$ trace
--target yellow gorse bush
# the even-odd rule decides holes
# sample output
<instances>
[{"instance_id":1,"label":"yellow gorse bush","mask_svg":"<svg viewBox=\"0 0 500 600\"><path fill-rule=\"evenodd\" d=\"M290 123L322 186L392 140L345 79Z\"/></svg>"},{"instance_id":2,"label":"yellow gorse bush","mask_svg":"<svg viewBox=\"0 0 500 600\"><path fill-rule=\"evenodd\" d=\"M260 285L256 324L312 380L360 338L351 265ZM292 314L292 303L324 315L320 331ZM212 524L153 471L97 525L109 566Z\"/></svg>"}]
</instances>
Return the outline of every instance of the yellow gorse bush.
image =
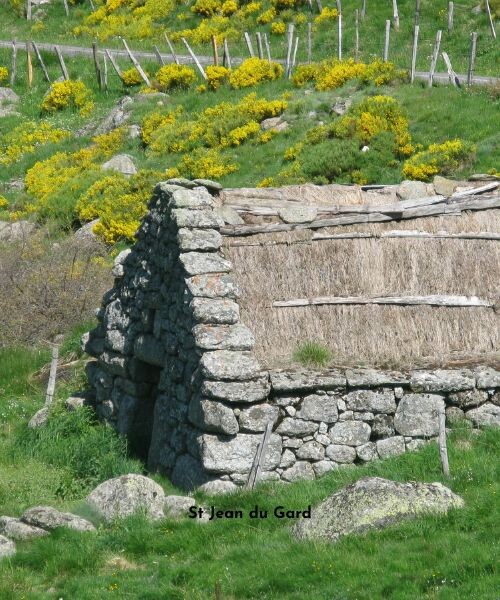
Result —
<instances>
[{"instance_id":1,"label":"yellow gorse bush","mask_svg":"<svg viewBox=\"0 0 500 600\"><path fill-rule=\"evenodd\" d=\"M219 89L221 85L229 81L231 70L223 66L207 66L205 70L207 77L208 84L211 89L215 90Z\"/></svg>"},{"instance_id":2,"label":"yellow gorse bush","mask_svg":"<svg viewBox=\"0 0 500 600\"><path fill-rule=\"evenodd\" d=\"M428 149L417 153L405 162L403 166L403 173L405 177L416 180L429 181L434 175L441 174L448 174L467 164L472 162L475 154L476 148L474 144L458 139L445 141L443 144L431 144Z\"/></svg>"},{"instance_id":3,"label":"yellow gorse bush","mask_svg":"<svg viewBox=\"0 0 500 600\"><path fill-rule=\"evenodd\" d=\"M225 157L223 157L217 149L198 148L189 154L184 155L180 164L180 171L183 175L192 179L203 178L217 180L233 172L238 170L238 166Z\"/></svg>"},{"instance_id":4,"label":"yellow gorse bush","mask_svg":"<svg viewBox=\"0 0 500 600\"><path fill-rule=\"evenodd\" d=\"M156 74L156 81L159 87L163 90L170 90L176 88L188 88L193 84L196 79L196 73L192 67L184 65L172 64L168 64L160 68Z\"/></svg>"},{"instance_id":5,"label":"yellow gorse bush","mask_svg":"<svg viewBox=\"0 0 500 600\"><path fill-rule=\"evenodd\" d=\"M27 154L33 153L39 147L51 143L56 143L71 136L70 132L60 129L55 128L49 123L45 122L37 123L30 121L22 124L16 127L1 138L0 139L0 164L8 165L14 163Z\"/></svg>"},{"instance_id":6,"label":"yellow gorse bush","mask_svg":"<svg viewBox=\"0 0 500 600\"><path fill-rule=\"evenodd\" d=\"M154 134L158 129L167 125L172 125L175 121L175 114L172 112L165 114L155 111L145 117L142 123L141 134L143 142L148 146L151 142Z\"/></svg>"},{"instance_id":7,"label":"yellow gorse bush","mask_svg":"<svg viewBox=\"0 0 500 600\"><path fill-rule=\"evenodd\" d=\"M92 110L94 105L91 92L81 80L67 80L60 82L54 82L43 100L41 107L43 112L55 112L67 108L72 108L77 109L82 116L88 116Z\"/></svg>"},{"instance_id":8,"label":"yellow gorse bush","mask_svg":"<svg viewBox=\"0 0 500 600\"><path fill-rule=\"evenodd\" d=\"M128 87L131 87L139 85L143 83L142 77L135 66L122 72L122 76L121 74L123 84Z\"/></svg>"},{"instance_id":9,"label":"yellow gorse bush","mask_svg":"<svg viewBox=\"0 0 500 600\"><path fill-rule=\"evenodd\" d=\"M338 18L338 12L336 8L323 7L320 14L315 17L314 22L316 24L320 24L326 21L327 22Z\"/></svg>"},{"instance_id":10,"label":"yellow gorse bush","mask_svg":"<svg viewBox=\"0 0 500 600\"><path fill-rule=\"evenodd\" d=\"M270 81L278 79L282 76L284 71L282 66L278 63L272 62L270 63L266 60L254 57L244 60L239 67L232 72L229 78L230 84L234 89L238 89L253 86L265 81Z\"/></svg>"},{"instance_id":11,"label":"yellow gorse bush","mask_svg":"<svg viewBox=\"0 0 500 600\"><path fill-rule=\"evenodd\" d=\"M9 204L8 200L4 197L5 196L0 195L0 210L6 209Z\"/></svg>"},{"instance_id":12,"label":"yellow gorse bush","mask_svg":"<svg viewBox=\"0 0 500 600\"><path fill-rule=\"evenodd\" d=\"M0 84L2 84L6 82L8 80L9 76L9 72L7 68L2 66L0 66Z\"/></svg>"},{"instance_id":13,"label":"yellow gorse bush","mask_svg":"<svg viewBox=\"0 0 500 600\"><path fill-rule=\"evenodd\" d=\"M275 35L284 35L286 31L286 26L284 22L282 21L275 21L271 23L271 33Z\"/></svg>"}]
</instances>

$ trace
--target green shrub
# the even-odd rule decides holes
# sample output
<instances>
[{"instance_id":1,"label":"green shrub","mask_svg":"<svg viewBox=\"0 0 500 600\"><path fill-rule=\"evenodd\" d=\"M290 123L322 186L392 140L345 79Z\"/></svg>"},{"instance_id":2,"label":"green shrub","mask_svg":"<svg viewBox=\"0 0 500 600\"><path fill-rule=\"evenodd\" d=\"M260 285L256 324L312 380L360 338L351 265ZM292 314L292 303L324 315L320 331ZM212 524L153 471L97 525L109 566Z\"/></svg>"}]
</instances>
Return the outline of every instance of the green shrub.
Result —
<instances>
[{"instance_id":1,"label":"green shrub","mask_svg":"<svg viewBox=\"0 0 500 600\"><path fill-rule=\"evenodd\" d=\"M353 170L357 168L360 155L359 147L357 142L352 140L343 140L331 139L317 144L309 148L302 156L302 165L303 171L307 178L313 181L326 178L329 182L339 180L339 178L345 177Z\"/></svg>"},{"instance_id":2,"label":"green shrub","mask_svg":"<svg viewBox=\"0 0 500 600\"><path fill-rule=\"evenodd\" d=\"M305 366L322 367L326 366L332 359L332 355L329 349L317 342L311 341L307 341L297 347L293 355L293 359Z\"/></svg>"}]
</instances>

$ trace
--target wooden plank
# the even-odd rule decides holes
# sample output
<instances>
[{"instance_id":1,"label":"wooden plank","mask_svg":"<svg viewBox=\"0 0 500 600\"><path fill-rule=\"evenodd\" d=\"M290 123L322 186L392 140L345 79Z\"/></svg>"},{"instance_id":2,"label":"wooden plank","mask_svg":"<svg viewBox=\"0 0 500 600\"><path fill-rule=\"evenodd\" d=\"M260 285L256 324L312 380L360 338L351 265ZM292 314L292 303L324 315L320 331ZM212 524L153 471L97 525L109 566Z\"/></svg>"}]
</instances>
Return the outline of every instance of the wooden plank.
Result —
<instances>
[{"instance_id":1,"label":"wooden plank","mask_svg":"<svg viewBox=\"0 0 500 600\"><path fill-rule=\"evenodd\" d=\"M45 64L42 57L39 49L36 43L32 41L32 46L34 50L37 57L39 63L42 69L44 76L44 77L49 84L51 81Z\"/></svg>"},{"instance_id":2,"label":"wooden plank","mask_svg":"<svg viewBox=\"0 0 500 600\"><path fill-rule=\"evenodd\" d=\"M56 54L65 80L69 80L69 76L65 63L64 59L59 47L57 45L53 47Z\"/></svg>"},{"instance_id":3,"label":"wooden plank","mask_svg":"<svg viewBox=\"0 0 500 600\"><path fill-rule=\"evenodd\" d=\"M258 482L262 468L266 458L266 454L272 431L273 422L268 422L262 439L257 448L252 467L245 485L245 489L253 489Z\"/></svg>"},{"instance_id":4,"label":"wooden plank","mask_svg":"<svg viewBox=\"0 0 500 600\"><path fill-rule=\"evenodd\" d=\"M449 57L447 53L446 52L442 52L442 56L445 62L447 69L450 83L455 87L461 87L459 79L457 75L454 71Z\"/></svg>"},{"instance_id":5,"label":"wooden plank","mask_svg":"<svg viewBox=\"0 0 500 600\"><path fill-rule=\"evenodd\" d=\"M452 233L442 231L434 233L412 230L391 230L381 233L355 232L340 234L328 234L314 233L312 237L312 241L332 240L367 239L400 239L402 238L428 240L426 239L447 239L489 241L500 241L500 233L490 232L474 232Z\"/></svg>"},{"instance_id":6,"label":"wooden plank","mask_svg":"<svg viewBox=\"0 0 500 600\"><path fill-rule=\"evenodd\" d=\"M192 50L186 39L183 36L181 39L188 51L203 79L207 80L207 76L203 68L198 59Z\"/></svg>"},{"instance_id":7,"label":"wooden plank","mask_svg":"<svg viewBox=\"0 0 500 600\"><path fill-rule=\"evenodd\" d=\"M411 69L410 82L413 84L415 80L416 65L417 53L419 33L419 25L415 25L414 29L413 42L412 54Z\"/></svg>"},{"instance_id":8,"label":"wooden plank","mask_svg":"<svg viewBox=\"0 0 500 600\"><path fill-rule=\"evenodd\" d=\"M429 75L428 83L429 87L432 87L436 67L439 55L442 35L442 31L438 29L436 36L430 68Z\"/></svg>"},{"instance_id":9,"label":"wooden plank","mask_svg":"<svg viewBox=\"0 0 500 600\"><path fill-rule=\"evenodd\" d=\"M131 61L139 73L142 80L143 80L147 87L151 87L151 83L147 75L143 69L139 62L131 51L125 39L121 38L123 44Z\"/></svg>"},{"instance_id":10,"label":"wooden plank","mask_svg":"<svg viewBox=\"0 0 500 600\"><path fill-rule=\"evenodd\" d=\"M111 63L115 71L121 80L122 78L122 72L110 51L107 49L105 49L105 55L107 56Z\"/></svg>"},{"instance_id":11,"label":"wooden plank","mask_svg":"<svg viewBox=\"0 0 500 600\"><path fill-rule=\"evenodd\" d=\"M496 39L496 32L492 16L489 0L485 0L485 3L491 31L493 38Z\"/></svg>"},{"instance_id":12,"label":"wooden plank","mask_svg":"<svg viewBox=\"0 0 500 600\"><path fill-rule=\"evenodd\" d=\"M358 297L342 297L330 296L311 298L303 298L273 302L272 307L280 308L310 306L329 305L372 305L421 306L460 307L494 308L494 304L487 300L481 299L475 296L432 295L428 296L410 296Z\"/></svg>"},{"instance_id":13,"label":"wooden plank","mask_svg":"<svg viewBox=\"0 0 500 600\"><path fill-rule=\"evenodd\" d=\"M384 49L383 54L383 58L384 62L388 62L389 52L390 35L391 21L386 19L385 34Z\"/></svg>"},{"instance_id":14,"label":"wooden plank","mask_svg":"<svg viewBox=\"0 0 500 600\"><path fill-rule=\"evenodd\" d=\"M31 42L27 42L26 44L27 64L27 73L28 87L31 88L33 83L33 72L32 59L31 46Z\"/></svg>"},{"instance_id":15,"label":"wooden plank","mask_svg":"<svg viewBox=\"0 0 500 600\"><path fill-rule=\"evenodd\" d=\"M251 58L254 58L255 56L251 40L249 34L245 30L244 34L244 38L249 52Z\"/></svg>"},{"instance_id":16,"label":"wooden plank","mask_svg":"<svg viewBox=\"0 0 500 600\"><path fill-rule=\"evenodd\" d=\"M490 191L494 191L500 186L500 182L492 182L476 188L473 187L463 191L459 192L455 192L450 198L454 199L474 195L478 195Z\"/></svg>"},{"instance_id":17,"label":"wooden plank","mask_svg":"<svg viewBox=\"0 0 500 600\"><path fill-rule=\"evenodd\" d=\"M175 64L179 64L179 60L176 54L173 46L166 32L164 32L164 37L166 42L168 46L174 62Z\"/></svg>"},{"instance_id":18,"label":"wooden plank","mask_svg":"<svg viewBox=\"0 0 500 600\"><path fill-rule=\"evenodd\" d=\"M295 40L294 47L291 65L290 68L290 74L289 76L291 77L293 71L296 65L296 61L297 53L299 42L299 37L297 36L296 35Z\"/></svg>"},{"instance_id":19,"label":"wooden plank","mask_svg":"<svg viewBox=\"0 0 500 600\"><path fill-rule=\"evenodd\" d=\"M161 65L159 66L164 66L165 64L165 62L160 52L159 48L155 45L154 44L153 49L154 53L158 62Z\"/></svg>"},{"instance_id":20,"label":"wooden plank","mask_svg":"<svg viewBox=\"0 0 500 600\"><path fill-rule=\"evenodd\" d=\"M469 55L469 62L467 78L467 86L470 87L473 81L473 75L475 64L477 44L477 32L471 32L471 43Z\"/></svg>"}]
</instances>

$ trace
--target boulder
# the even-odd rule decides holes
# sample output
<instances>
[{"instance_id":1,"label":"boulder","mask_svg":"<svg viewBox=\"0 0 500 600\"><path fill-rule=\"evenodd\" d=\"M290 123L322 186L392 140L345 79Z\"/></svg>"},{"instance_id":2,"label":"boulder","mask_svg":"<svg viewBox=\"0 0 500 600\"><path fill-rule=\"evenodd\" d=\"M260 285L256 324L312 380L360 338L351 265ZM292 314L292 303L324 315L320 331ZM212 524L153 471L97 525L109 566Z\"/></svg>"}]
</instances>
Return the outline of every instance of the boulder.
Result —
<instances>
[{"instance_id":1,"label":"boulder","mask_svg":"<svg viewBox=\"0 0 500 600\"><path fill-rule=\"evenodd\" d=\"M222 191L223 187L220 183L212 180L206 179L193 179L193 183L199 186L205 187L208 191L212 193L217 194Z\"/></svg>"},{"instance_id":2,"label":"boulder","mask_svg":"<svg viewBox=\"0 0 500 600\"><path fill-rule=\"evenodd\" d=\"M366 443L370 439L371 429L367 423L360 421L346 421L337 423L332 427L329 433L332 444L341 444L351 446L359 446Z\"/></svg>"},{"instance_id":3,"label":"boulder","mask_svg":"<svg viewBox=\"0 0 500 600\"><path fill-rule=\"evenodd\" d=\"M315 472L310 462L302 461L297 461L293 466L287 469L283 472L281 476L284 481L291 482L301 480L313 480L315 477Z\"/></svg>"},{"instance_id":4,"label":"boulder","mask_svg":"<svg viewBox=\"0 0 500 600\"><path fill-rule=\"evenodd\" d=\"M325 450L323 446L318 442L313 440L305 443L297 450L296 454L298 459L304 459L308 460L315 461L323 460L325 455Z\"/></svg>"},{"instance_id":5,"label":"boulder","mask_svg":"<svg viewBox=\"0 0 500 600\"><path fill-rule=\"evenodd\" d=\"M64 527L80 531L95 531L94 525L86 519L70 513L62 512L48 506L36 506L25 511L21 517L21 521L35 527L51 530L60 527Z\"/></svg>"},{"instance_id":6,"label":"boulder","mask_svg":"<svg viewBox=\"0 0 500 600\"><path fill-rule=\"evenodd\" d=\"M341 116L348 111L352 104L352 98L336 98L335 104L331 107L331 111L336 115Z\"/></svg>"},{"instance_id":7,"label":"boulder","mask_svg":"<svg viewBox=\"0 0 500 600\"><path fill-rule=\"evenodd\" d=\"M6 537L0 534L0 559L14 555L16 552L16 547L14 542Z\"/></svg>"},{"instance_id":8,"label":"boulder","mask_svg":"<svg viewBox=\"0 0 500 600\"><path fill-rule=\"evenodd\" d=\"M365 462L369 462L378 459L377 448L375 442L368 442L356 447L356 453L359 459Z\"/></svg>"},{"instance_id":9,"label":"boulder","mask_svg":"<svg viewBox=\"0 0 500 600\"><path fill-rule=\"evenodd\" d=\"M486 403L478 408L470 410L466 413L466 417L472 421L477 426L500 426L500 406L490 403Z\"/></svg>"},{"instance_id":10,"label":"boulder","mask_svg":"<svg viewBox=\"0 0 500 600\"><path fill-rule=\"evenodd\" d=\"M19 519L7 516L0 516L0 533L14 540L25 540L49 535L49 532L41 528L26 524Z\"/></svg>"},{"instance_id":11,"label":"boulder","mask_svg":"<svg viewBox=\"0 0 500 600\"><path fill-rule=\"evenodd\" d=\"M99 218L84 224L80 228L75 231L74 236L76 239L88 241L98 239L94 232L94 228L97 223L99 223Z\"/></svg>"},{"instance_id":12,"label":"boulder","mask_svg":"<svg viewBox=\"0 0 500 600\"><path fill-rule=\"evenodd\" d=\"M426 483L414 482L402 483L376 477L367 477L347 486L328 498L312 510L311 518L298 521L293 528L293 533L296 539L312 539L336 542L343 537L352 534L362 534L373 529L381 529L404 520L426 514L442 514L453 508L461 508L464 504L462 499L440 483Z\"/></svg>"},{"instance_id":13,"label":"boulder","mask_svg":"<svg viewBox=\"0 0 500 600\"><path fill-rule=\"evenodd\" d=\"M397 432L404 436L421 437L429 437L437 435L439 431L438 413L443 405L443 399L440 395L426 394L406 394L400 402L397 409L394 420L394 426Z\"/></svg>"},{"instance_id":14,"label":"boulder","mask_svg":"<svg viewBox=\"0 0 500 600\"><path fill-rule=\"evenodd\" d=\"M289 124L280 117L272 117L264 119L260 124L261 130L269 130L278 132L286 130L288 128Z\"/></svg>"},{"instance_id":15,"label":"boulder","mask_svg":"<svg viewBox=\"0 0 500 600\"><path fill-rule=\"evenodd\" d=\"M232 481L228 481L219 479L215 479L207 482L201 485L198 489L208 495L221 495L234 493L238 490L238 486L233 483Z\"/></svg>"},{"instance_id":16,"label":"boulder","mask_svg":"<svg viewBox=\"0 0 500 600\"><path fill-rule=\"evenodd\" d=\"M49 417L50 411L49 406L44 406L35 413L31 418L28 423L28 428L33 429L44 426L47 421Z\"/></svg>"},{"instance_id":17,"label":"boulder","mask_svg":"<svg viewBox=\"0 0 500 600\"><path fill-rule=\"evenodd\" d=\"M0 87L0 104L9 103L13 104L17 104L20 100L19 96L10 88L6 87Z\"/></svg>"},{"instance_id":18,"label":"boulder","mask_svg":"<svg viewBox=\"0 0 500 600\"><path fill-rule=\"evenodd\" d=\"M454 192L456 187L458 186L458 182L438 175L436 175L433 180L434 190L437 195L441 195L447 198L451 196Z\"/></svg>"},{"instance_id":19,"label":"boulder","mask_svg":"<svg viewBox=\"0 0 500 600\"><path fill-rule=\"evenodd\" d=\"M356 449L353 447L344 445L330 444L326 449L326 456L335 462L340 463L353 463L356 458Z\"/></svg>"},{"instance_id":20,"label":"boulder","mask_svg":"<svg viewBox=\"0 0 500 600\"><path fill-rule=\"evenodd\" d=\"M380 458L383 459L387 458L401 454L405 452L405 444L403 436L395 436L390 438L380 440L376 442L377 451Z\"/></svg>"},{"instance_id":21,"label":"boulder","mask_svg":"<svg viewBox=\"0 0 500 600\"><path fill-rule=\"evenodd\" d=\"M317 208L312 206L303 205L299 205L295 207L283 208L278 210L279 217L286 223L305 223L314 221L317 215Z\"/></svg>"},{"instance_id":22,"label":"boulder","mask_svg":"<svg viewBox=\"0 0 500 600\"><path fill-rule=\"evenodd\" d=\"M196 505L196 501L194 498L187 496L170 495L165 497L164 506L164 510L165 516L176 519L188 515L189 508Z\"/></svg>"},{"instance_id":23,"label":"boulder","mask_svg":"<svg viewBox=\"0 0 500 600\"><path fill-rule=\"evenodd\" d=\"M402 200L408 200L422 198L429 196L428 187L426 183L419 181L415 181L405 180L398 186L397 191L397 196Z\"/></svg>"},{"instance_id":24,"label":"boulder","mask_svg":"<svg viewBox=\"0 0 500 600\"><path fill-rule=\"evenodd\" d=\"M137 168L131 156L126 154L119 154L114 156L103 164L102 167L103 170L110 170L118 172L128 177L137 173Z\"/></svg>"},{"instance_id":25,"label":"boulder","mask_svg":"<svg viewBox=\"0 0 500 600\"><path fill-rule=\"evenodd\" d=\"M88 503L104 520L109 521L119 518L123 518L133 514L138 510L143 511L150 519L160 519L164 517L163 508L165 497L163 490L156 482L149 478L138 474L128 474L105 481L94 489L87 498Z\"/></svg>"},{"instance_id":26,"label":"boulder","mask_svg":"<svg viewBox=\"0 0 500 600\"><path fill-rule=\"evenodd\" d=\"M0 221L0 242L11 242L21 240L27 237L35 230L36 226L35 224L28 221L16 221L12 222Z\"/></svg>"}]
</instances>

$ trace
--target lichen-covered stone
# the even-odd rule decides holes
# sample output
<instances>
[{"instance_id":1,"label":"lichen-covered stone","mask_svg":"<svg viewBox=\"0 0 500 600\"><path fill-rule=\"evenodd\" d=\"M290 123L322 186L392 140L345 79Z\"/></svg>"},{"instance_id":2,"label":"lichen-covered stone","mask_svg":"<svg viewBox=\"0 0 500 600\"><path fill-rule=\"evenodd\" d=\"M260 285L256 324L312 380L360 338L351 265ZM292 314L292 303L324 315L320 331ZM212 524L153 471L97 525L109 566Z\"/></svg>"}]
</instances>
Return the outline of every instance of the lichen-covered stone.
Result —
<instances>
[{"instance_id":1,"label":"lichen-covered stone","mask_svg":"<svg viewBox=\"0 0 500 600\"><path fill-rule=\"evenodd\" d=\"M371 424L373 437L378 438L384 438L393 436L395 432L394 427L394 418L392 415L382 414L376 414Z\"/></svg>"},{"instance_id":2,"label":"lichen-covered stone","mask_svg":"<svg viewBox=\"0 0 500 600\"><path fill-rule=\"evenodd\" d=\"M239 381L252 379L257 377L261 371L259 364L252 354L245 352L241 352L220 350L220 351L205 352L200 362L203 375L209 379L220 380L234 380Z\"/></svg>"},{"instance_id":3,"label":"lichen-covered stone","mask_svg":"<svg viewBox=\"0 0 500 600\"><path fill-rule=\"evenodd\" d=\"M201 442L201 453L203 466L207 471L217 473L248 473L251 468L258 444L262 441L262 434L240 433L233 437L218 436L203 434ZM271 470L278 466L281 459L282 448L280 436L272 434L267 449L263 464L264 470Z\"/></svg>"},{"instance_id":4,"label":"lichen-covered stone","mask_svg":"<svg viewBox=\"0 0 500 600\"><path fill-rule=\"evenodd\" d=\"M471 371L445 370L436 370L434 371L413 371L410 381L411 389L416 392L456 392L473 389L475 385L475 379Z\"/></svg>"},{"instance_id":5,"label":"lichen-covered stone","mask_svg":"<svg viewBox=\"0 0 500 600\"><path fill-rule=\"evenodd\" d=\"M283 435L294 437L294 436L301 437L305 436L314 432L317 430L317 424L312 422L290 417L285 417L277 428L277 432Z\"/></svg>"},{"instance_id":6,"label":"lichen-covered stone","mask_svg":"<svg viewBox=\"0 0 500 600\"><path fill-rule=\"evenodd\" d=\"M304 461L297 461L293 466L287 469L282 473L281 478L285 481L292 482L302 480L313 480L315 477L315 472L310 462Z\"/></svg>"},{"instance_id":7,"label":"lichen-covered stone","mask_svg":"<svg viewBox=\"0 0 500 600\"><path fill-rule=\"evenodd\" d=\"M297 458L302 459L317 461L323 459L325 455L325 449L321 444L316 441L310 441L305 443L297 450L296 454Z\"/></svg>"},{"instance_id":8,"label":"lichen-covered stone","mask_svg":"<svg viewBox=\"0 0 500 600\"><path fill-rule=\"evenodd\" d=\"M211 228L218 229L224 225L224 221L211 210L193 210L182 208L177 208L172 210L172 215L176 223L179 228L193 228L204 229Z\"/></svg>"},{"instance_id":9,"label":"lichen-covered stone","mask_svg":"<svg viewBox=\"0 0 500 600\"><path fill-rule=\"evenodd\" d=\"M0 533L14 540L26 540L45 536L49 534L49 532L41 528L26 524L19 519L7 516L0 516Z\"/></svg>"},{"instance_id":10,"label":"lichen-covered stone","mask_svg":"<svg viewBox=\"0 0 500 600\"><path fill-rule=\"evenodd\" d=\"M477 371L476 376L476 384L477 388L482 389L492 389L500 387L500 371L487 367L489 368L483 368Z\"/></svg>"},{"instance_id":11,"label":"lichen-covered stone","mask_svg":"<svg viewBox=\"0 0 500 600\"><path fill-rule=\"evenodd\" d=\"M342 444L350 446L358 446L364 444L370 439L371 429L367 423L359 421L347 421L336 423L330 430L329 435L333 444Z\"/></svg>"},{"instance_id":12,"label":"lichen-covered stone","mask_svg":"<svg viewBox=\"0 0 500 600\"><path fill-rule=\"evenodd\" d=\"M345 445L331 444L326 447L326 456L337 463L352 463L356 458L356 451L354 447L349 446Z\"/></svg>"},{"instance_id":13,"label":"lichen-covered stone","mask_svg":"<svg viewBox=\"0 0 500 600\"><path fill-rule=\"evenodd\" d=\"M189 276L212 273L222 273L231 271L232 266L231 262L222 257L220 254L213 252L195 252L193 251L180 254L179 259L183 266L186 272Z\"/></svg>"},{"instance_id":14,"label":"lichen-covered stone","mask_svg":"<svg viewBox=\"0 0 500 600\"><path fill-rule=\"evenodd\" d=\"M394 420L394 426L397 432L403 435L415 437L428 437L437 435L439 431L438 414L440 409L443 405L443 399L440 395L424 394L407 394L400 402L397 409Z\"/></svg>"},{"instance_id":15,"label":"lichen-covered stone","mask_svg":"<svg viewBox=\"0 0 500 600\"><path fill-rule=\"evenodd\" d=\"M165 497L164 504L164 513L166 517L175 519L188 516L190 507L196 505L196 500L193 498L188 496L170 495Z\"/></svg>"},{"instance_id":16,"label":"lichen-covered stone","mask_svg":"<svg viewBox=\"0 0 500 600\"><path fill-rule=\"evenodd\" d=\"M401 385L409 383L409 377L403 373L386 371L380 371L373 369L348 369L346 372L346 377L348 386L353 387L374 387L388 385Z\"/></svg>"},{"instance_id":17,"label":"lichen-covered stone","mask_svg":"<svg viewBox=\"0 0 500 600\"><path fill-rule=\"evenodd\" d=\"M192 399L189 405L189 421L204 431L233 435L237 433L239 429L238 422L232 409L227 407L219 401L200 398L197 397Z\"/></svg>"},{"instance_id":18,"label":"lichen-covered stone","mask_svg":"<svg viewBox=\"0 0 500 600\"><path fill-rule=\"evenodd\" d=\"M376 444L377 451L380 458L383 459L387 458L401 454L405 452L405 444L403 435L393 437L377 441Z\"/></svg>"},{"instance_id":19,"label":"lichen-covered stone","mask_svg":"<svg viewBox=\"0 0 500 600\"><path fill-rule=\"evenodd\" d=\"M12 556L16 553L16 546L14 542L8 538L3 535L0 535L0 560L7 557Z\"/></svg>"},{"instance_id":20,"label":"lichen-covered stone","mask_svg":"<svg viewBox=\"0 0 500 600\"><path fill-rule=\"evenodd\" d=\"M482 390L473 389L466 391L449 394L448 398L449 402L456 405L461 408L465 409L475 407L480 405L487 401L488 397L488 393Z\"/></svg>"},{"instance_id":21,"label":"lichen-covered stone","mask_svg":"<svg viewBox=\"0 0 500 600\"><path fill-rule=\"evenodd\" d=\"M196 346L204 350L251 350L255 343L255 338L251 331L245 326L241 324L224 325L197 324L192 331Z\"/></svg>"},{"instance_id":22,"label":"lichen-covered stone","mask_svg":"<svg viewBox=\"0 0 500 600\"><path fill-rule=\"evenodd\" d=\"M217 230L211 229L195 229L181 228L178 233L178 241L180 250L184 252L189 251L209 250L210 251L219 249L222 244L222 236Z\"/></svg>"},{"instance_id":23,"label":"lichen-covered stone","mask_svg":"<svg viewBox=\"0 0 500 600\"><path fill-rule=\"evenodd\" d=\"M190 190L188 189L179 189L173 192L171 199L171 205L176 209L182 209L186 208L191 209L202 209L211 208L214 204L214 200L205 188L199 187Z\"/></svg>"},{"instance_id":24,"label":"lichen-covered stone","mask_svg":"<svg viewBox=\"0 0 500 600\"><path fill-rule=\"evenodd\" d=\"M275 423L279 414L279 410L277 406L267 403L263 403L252 406L248 408L242 409L238 418L241 430L244 431L257 432L265 430L268 423Z\"/></svg>"},{"instance_id":25,"label":"lichen-covered stone","mask_svg":"<svg viewBox=\"0 0 500 600\"><path fill-rule=\"evenodd\" d=\"M375 477L361 479L337 492L320 504L312 509L311 519L300 519L293 527L293 535L299 539L314 539L335 542L347 535L364 533L372 529L381 529L403 520L416 517L422 514L442 514L453 508L461 508L464 504L462 499L440 483L421 483L417 482L401 483Z\"/></svg>"},{"instance_id":26,"label":"lichen-covered stone","mask_svg":"<svg viewBox=\"0 0 500 600\"><path fill-rule=\"evenodd\" d=\"M361 460L365 462L376 460L378 457L376 445L374 442L366 442L366 443L356 447L356 451L357 457Z\"/></svg>"},{"instance_id":27,"label":"lichen-covered stone","mask_svg":"<svg viewBox=\"0 0 500 600\"><path fill-rule=\"evenodd\" d=\"M332 370L321 372L285 372L277 371L271 372L271 382L273 390L277 392L304 391L310 391L324 389L337 389L345 387L346 383L345 375L339 371Z\"/></svg>"},{"instance_id":28,"label":"lichen-covered stone","mask_svg":"<svg viewBox=\"0 0 500 600\"><path fill-rule=\"evenodd\" d=\"M396 410L396 404L393 392L389 390L380 392L381 391L363 390L357 390L347 394L343 398L346 403L347 410L360 411L367 411L375 413L382 413L393 414Z\"/></svg>"},{"instance_id":29,"label":"lichen-covered stone","mask_svg":"<svg viewBox=\"0 0 500 600\"><path fill-rule=\"evenodd\" d=\"M470 420L477 426L500 426L500 407L491 403L486 403L478 408L470 410L466 412L466 417Z\"/></svg>"},{"instance_id":30,"label":"lichen-covered stone","mask_svg":"<svg viewBox=\"0 0 500 600\"><path fill-rule=\"evenodd\" d=\"M206 274L204 275L197 275L185 279L186 284L191 294L196 297L217 298L238 298L241 292L239 287L235 281L232 275L226 274Z\"/></svg>"},{"instance_id":31,"label":"lichen-covered stone","mask_svg":"<svg viewBox=\"0 0 500 600\"><path fill-rule=\"evenodd\" d=\"M312 394L304 398L301 404L300 408L296 414L297 417L302 419L328 423L335 423L338 419L338 411L336 398L331 396Z\"/></svg>"},{"instance_id":32,"label":"lichen-covered stone","mask_svg":"<svg viewBox=\"0 0 500 600\"><path fill-rule=\"evenodd\" d=\"M194 319L200 323L213 324L233 324L238 322L239 318L239 307L237 303L229 299L218 299L194 298L191 302L190 306L193 312Z\"/></svg>"},{"instance_id":33,"label":"lichen-covered stone","mask_svg":"<svg viewBox=\"0 0 500 600\"><path fill-rule=\"evenodd\" d=\"M203 382L201 391L203 395L223 400L227 402L244 403L249 403L258 402L268 397L270 389L269 379L266 375L251 381L240 382L234 381L205 381Z\"/></svg>"},{"instance_id":34,"label":"lichen-covered stone","mask_svg":"<svg viewBox=\"0 0 500 600\"><path fill-rule=\"evenodd\" d=\"M94 525L89 521L71 513L61 512L49 506L37 506L26 510L21 517L21 521L32 526L50 530L60 527L64 527L80 531L95 531Z\"/></svg>"}]
</instances>

